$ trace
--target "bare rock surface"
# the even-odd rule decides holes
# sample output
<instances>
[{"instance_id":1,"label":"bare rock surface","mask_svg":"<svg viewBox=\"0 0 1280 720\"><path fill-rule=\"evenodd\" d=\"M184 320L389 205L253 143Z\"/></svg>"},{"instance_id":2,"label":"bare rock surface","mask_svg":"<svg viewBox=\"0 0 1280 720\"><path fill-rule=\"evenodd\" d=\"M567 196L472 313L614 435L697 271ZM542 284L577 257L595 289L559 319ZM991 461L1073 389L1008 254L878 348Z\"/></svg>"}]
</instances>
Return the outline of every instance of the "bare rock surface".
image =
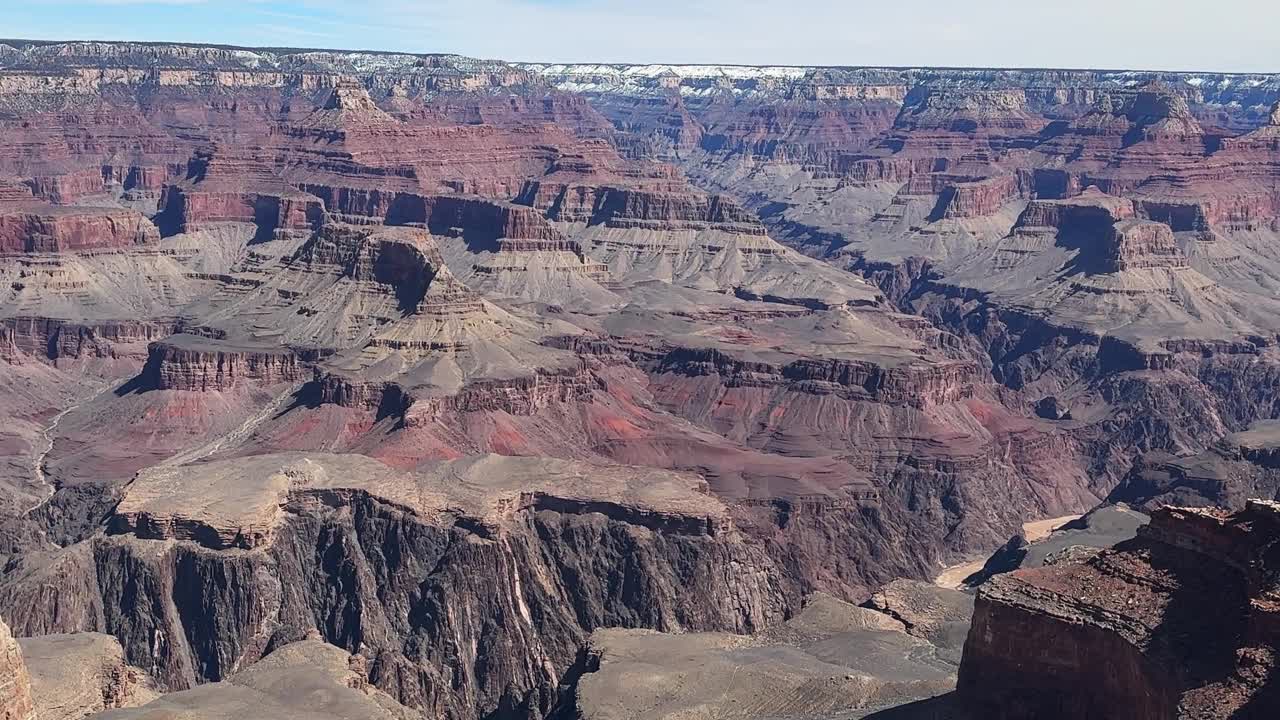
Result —
<instances>
[{"instance_id":1,"label":"bare rock surface","mask_svg":"<svg viewBox=\"0 0 1280 720\"><path fill-rule=\"evenodd\" d=\"M36 716L41 720L73 720L106 710L131 707L147 703L157 696L154 680L126 662L123 649L114 637L98 633L75 633L24 638L19 641L31 676L32 695L36 700Z\"/></svg>"},{"instance_id":2,"label":"bare rock surface","mask_svg":"<svg viewBox=\"0 0 1280 720\"><path fill-rule=\"evenodd\" d=\"M1078 717L1081 713L1103 717L1266 717L1277 704L1274 663L1276 601L1271 549L1280 521L1275 503L1252 500L1242 512L1169 508L1158 510L1137 538L1079 563L1070 562L998 576L981 588L960 672L959 698L985 717ZM1095 690L1087 694L1077 692L1081 683Z\"/></svg>"},{"instance_id":3,"label":"bare rock surface","mask_svg":"<svg viewBox=\"0 0 1280 720\"><path fill-rule=\"evenodd\" d=\"M1146 508L1154 508L1162 505L1243 508L1249 498L1275 499L1280 496L1280 476L1277 472L1276 451L1280 446L1280 429L1275 421L1262 420L1239 432L1229 434L1204 452L1195 455L1175 456L1168 453L1155 452L1142 456L1125 479L1112 493L1113 499Z\"/></svg>"},{"instance_id":4,"label":"bare rock surface","mask_svg":"<svg viewBox=\"0 0 1280 720\"><path fill-rule=\"evenodd\" d=\"M888 584L873 596L867 605L902 622L908 634L925 639L938 648L942 656L957 662L967 634L973 609L973 598L968 593L941 588L933 584L916 581L900 580Z\"/></svg>"},{"instance_id":5,"label":"bare rock surface","mask_svg":"<svg viewBox=\"0 0 1280 720\"><path fill-rule=\"evenodd\" d=\"M994 576L1011 571L1086 559L1099 552L1134 538L1149 520L1148 515L1121 502L1099 506L1083 516L1062 525L1044 537L1032 538L1023 533L1014 536L1006 545L996 552L975 572L963 580L966 585L979 586Z\"/></svg>"},{"instance_id":6,"label":"bare rock surface","mask_svg":"<svg viewBox=\"0 0 1280 720\"><path fill-rule=\"evenodd\" d=\"M12 635L7 625L0 621L0 716L7 720L32 720L36 719L30 676L19 645Z\"/></svg>"},{"instance_id":7,"label":"bare rock surface","mask_svg":"<svg viewBox=\"0 0 1280 720\"><path fill-rule=\"evenodd\" d=\"M863 717L880 708L947 692L952 687L955 662L930 643L906 633L903 624L876 610L855 607L823 595L815 595L796 617L753 638L716 634L666 635L646 631L602 630L593 634L585 651L585 674L578 680L574 700L577 717L594 719L631 718L793 718Z\"/></svg>"},{"instance_id":8,"label":"bare rock surface","mask_svg":"<svg viewBox=\"0 0 1280 720\"><path fill-rule=\"evenodd\" d=\"M280 718L330 718L382 720L401 720L414 717L413 713L385 694L368 685L366 659L317 640L302 640L283 647L223 681L187 691L166 694L140 707L97 714L96 718L119 720L133 718L160 719L195 718L214 720L232 720L249 716Z\"/></svg>"},{"instance_id":9,"label":"bare rock surface","mask_svg":"<svg viewBox=\"0 0 1280 720\"><path fill-rule=\"evenodd\" d=\"M783 581L767 551L737 531L721 504L695 475L540 458L486 457L436 464L415 472L396 471L367 457L311 455L259 456L144 471L111 514L105 535L26 556L6 569L0 603L26 636L101 630L120 638L126 660L153 677L167 690L193 689L195 699L214 691L211 682L235 682L237 671L286 643L311 633L368 659L368 682L416 711L464 717L514 705L549 713L561 681L590 630L605 627L645 627L668 631L752 632L781 618L800 592ZM50 593L65 593L72 599L51 609Z\"/></svg>"},{"instance_id":10,"label":"bare rock surface","mask_svg":"<svg viewBox=\"0 0 1280 720\"><path fill-rule=\"evenodd\" d=\"M492 528L515 514L543 508L599 512L661 529L713 534L728 524L724 506L706 491L705 482L695 476L631 467L585 466L562 460L491 455L431 465L420 472L398 472L372 459L356 455L309 454L263 455L191 466L153 468L142 471L126 489L107 530L154 539L189 539L216 550L235 546L250 549L268 543L289 504L338 502L357 493L371 495L429 521L458 514Z\"/></svg>"}]
</instances>

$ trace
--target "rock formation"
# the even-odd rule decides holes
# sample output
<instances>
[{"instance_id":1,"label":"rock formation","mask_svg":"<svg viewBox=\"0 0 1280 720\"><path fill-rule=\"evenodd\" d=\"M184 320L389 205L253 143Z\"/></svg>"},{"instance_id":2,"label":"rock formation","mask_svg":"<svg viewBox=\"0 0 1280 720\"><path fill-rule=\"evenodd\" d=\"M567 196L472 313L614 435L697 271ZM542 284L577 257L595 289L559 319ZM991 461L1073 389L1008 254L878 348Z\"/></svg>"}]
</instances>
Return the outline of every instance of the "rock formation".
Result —
<instances>
[{"instance_id":1,"label":"rock formation","mask_svg":"<svg viewBox=\"0 0 1280 720\"><path fill-rule=\"evenodd\" d=\"M7 574L0 602L24 634L103 630L121 638L127 659L175 690L206 681L237 682L235 672L281 644L315 630L325 640L367 657L369 683L419 711L454 716L484 715L504 706L545 713L585 634L598 627L627 626L674 630L748 632L779 618L792 599L761 549L743 541L723 506L693 475L534 458L483 457L401 474L365 457L308 455L266 456L147 471L133 484L107 525L109 534L22 563ZM51 585L78 588L77 601L51 616L40 599ZM638 585L625 591L589 568L623 567ZM182 592L220 577L228 579L215 594ZM137 592L146 601L121 606L122 595ZM319 588L340 586L342 593L320 593Z\"/></svg>"},{"instance_id":2,"label":"rock formation","mask_svg":"<svg viewBox=\"0 0 1280 720\"><path fill-rule=\"evenodd\" d=\"M41 720L74 720L93 713L141 705L155 698L154 681L138 669L127 664L120 643L113 637L97 633L74 633L24 638L20 642L30 672L36 715Z\"/></svg>"},{"instance_id":3,"label":"rock formation","mask_svg":"<svg viewBox=\"0 0 1280 720\"><path fill-rule=\"evenodd\" d=\"M1026 620L1020 591L1086 557L1089 568L1140 567L1168 503L1229 506L1276 493L1270 421L1280 410L1278 81L1274 76L1100 71L512 64L441 55L265 50L163 44L0 42L0 551L0 610L22 641L32 680L70 683L52 695L96 710L125 703L126 686L166 693L149 710L117 709L120 717L166 714L543 719L553 712L617 717L616 687L646 687L656 712L860 713L947 690L969 605L918 583L1005 546L972 582L991 577L982 637ZM1157 513L1157 528L1113 553L1093 552L1136 532L1140 514L1107 505L1043 541L1009 541L1029 520L1078 516L1105 499ZM1096 669L1089 653L1138 658L1114 636L1081 639L1079 673ZM768 661L747 690L718 674L744 657ZM1129 669L1181 682L1177 662L1150 654ZM1117 698L1146 689L1131 672L1100 681ZM35 667L37 658L88 657L65 677ZM652 669L663 682L704 677L683 690L630 681ZM1000 673L1021 659L974 647ZM940 712L947 697L900 709ZM1234 688L1254 688L1239 662Z\"/></svg>"},{"instance_id":4,"label":"rock formation","mask_svg":"<svg viewBox=\"0 0 1280 720\"><path fill-rule=\"evenodd\" d=\"M1280 499L1280 477L1277 473L1277 429L1275 421L1256 422L1249 429L1227 435L1203 452L1195 455L1178 457L1162 451L1155 451L1140 457L1123 481L1113 490L1110 499L1147 508L1154 508L1166 505L1242 509L1249 498Z\"/></svg>"},{"instance_id":5,"label":"rock formation","mask_svg":"<svg viewBox=\"0 0 1280 720\"><path fill-rule=\"evenodd\" d=\"M369 685L367 659L313 639L303 639L282 647L223 681L192 690L167 694L140 707L103 713L100 717L116 720L177 716L210 720L256 714L279 718L353 718L361 720L406 720L415 716L411 710Z\"/></svg>"},{"instance_id":6,"label":"rock formation","mask_svg":"<svg viewBox=\"0 0 1280 720\"><path fill-rule=\"evenodd\" d=\"M960 698L982 717L1265 717L1278 706L1275 664L1277 602L1273 546L1280 525L1280 510L1274 503L1252 501L1240 512L1166 508L1157 511L1135 539L1078 564L1067 563L999 576L981 588L959 675Z\"/></svg>"},{"instance_id":7,"label":"rock formation","mask_svg":"<svg viewBox=\"0 0 1280 720\"><path fill-rule=\"evenodd\" d=\"M901 622L877 610L852 606L818 594L793 618L753 638L721 634L675 636L637 630L601 630L592 635L579 662L584 672L573 690L571 706L577 717L604 720L615 718L660 718L680 716L821 718L848 712L863 713L950 691L958 645L936 645L908 634ZM955 619L967 625L967 611Z\"/></svg>"},{"instance_id":8,"label":"rock formation","mask_svg":"<svg viewBox=\"0 0 1280 720\"><path fill-rule=\"evenodd\" d=\"M57 253L61 252L128 249L135 246L158 245L160 237L155 227L139 213L126 210L23 205L9 206L0 205L0 253Z\"/></svg>"},{"instance_id":9,"label":"rock formation","mask_svg":"<svg viewBox=\"0 0 1280 720\"><path fill-rule=\"evenodd\" d=\"M13 638L7 625L0 622L0 716L7 720L33 720L36 716L31 691L30 677L18 642Z\"/></svg>"},{"instance_id":10,"label":"rock formation","mask_svg":"<svg viewBox=\"0 0 1280 720\"><path fill-rule=\"evenodd\" d=\"M274 352L257 350L237 351L224 345L209 342L206 338L187 335L175 335L150 345L147 362L139 377L142 387L160 390L214 391L231 389L239 382L250 380L269 385L282 382L298 382L304 378L304 372L297 355L284 350Z\"/></svg>"}]
</instances>

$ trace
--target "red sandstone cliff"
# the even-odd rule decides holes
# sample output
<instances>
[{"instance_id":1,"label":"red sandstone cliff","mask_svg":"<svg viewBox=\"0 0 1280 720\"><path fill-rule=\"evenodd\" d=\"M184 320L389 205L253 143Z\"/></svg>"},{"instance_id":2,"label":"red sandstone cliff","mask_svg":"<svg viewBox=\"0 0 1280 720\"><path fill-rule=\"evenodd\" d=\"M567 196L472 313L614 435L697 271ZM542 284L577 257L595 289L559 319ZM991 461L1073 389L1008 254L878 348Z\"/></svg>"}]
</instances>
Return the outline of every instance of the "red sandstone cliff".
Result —
<instances>
[{"instance_id":1,"label":"red sandstone cliff","mask_svg":"<svg viewBox=\"0 0 1280 720\"><path fill-rule=\"evenodd\" d=\"M1280 707L1280 691L1274 676L1280 644L1280 586L1276 585L1274 543L1280 535L1280 505L1256 501L1239 513L1168 508L1156 511L1137 538L1080 564L1066 563L999 576L981 588L960 672L959 691L963 700L977 713L989 718L1264 718Z\"/></svg>"},{"instance_id":2,"label":"red sandstone cliff","mask_svg":"<svg viewBox=\"0 0 1280 720\"><path fill-rule=\"evenodd\" d=\"M124 209L65 207L22 204L6 207L0 204L0 253L25 253L110 250L123 250L145 245L157 245L160 238L157 228L140 213Z\"/></svg>"}]
</instances>

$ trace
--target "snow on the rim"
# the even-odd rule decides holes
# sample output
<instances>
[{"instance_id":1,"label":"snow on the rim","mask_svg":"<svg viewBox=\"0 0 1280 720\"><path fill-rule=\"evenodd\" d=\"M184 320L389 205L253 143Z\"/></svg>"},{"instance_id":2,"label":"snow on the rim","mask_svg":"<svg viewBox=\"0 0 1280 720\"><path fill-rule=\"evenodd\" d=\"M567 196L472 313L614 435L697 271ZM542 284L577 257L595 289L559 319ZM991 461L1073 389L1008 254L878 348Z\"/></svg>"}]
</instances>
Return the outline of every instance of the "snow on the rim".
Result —
<instances>
[{"instance_id":1,"label":"snow on the rim","mask_svg":"<svg viewBox=\"0 0 1280 720\"><path fill-rule=\"evenodd\" d=\"M793 79L802 78L809 72L809 68L794 66L775 66L687 65L654 64L644 65L579 64L525 64L527 69L547 75L568 76L612 76L620 78L655 78L668 75L689 79L709 79L722 78L747 80L760 78Z\"/></svg>"}]
</instances>

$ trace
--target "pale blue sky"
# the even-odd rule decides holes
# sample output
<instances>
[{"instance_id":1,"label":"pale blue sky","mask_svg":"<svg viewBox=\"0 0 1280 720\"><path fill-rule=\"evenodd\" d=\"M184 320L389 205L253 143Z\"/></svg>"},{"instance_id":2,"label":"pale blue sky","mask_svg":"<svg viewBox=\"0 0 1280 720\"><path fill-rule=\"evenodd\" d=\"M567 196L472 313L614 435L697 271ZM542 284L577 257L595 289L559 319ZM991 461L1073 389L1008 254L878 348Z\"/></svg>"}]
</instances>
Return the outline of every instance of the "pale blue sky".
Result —
<instances>
[{"instance_id":1,"label":"pale blue sky","mask_svg":"<svg viewBox=\"0 0 1280 720\"><path fill-rule=\"evenodd\" d=\"M0 0L0 36L45 39L117 39L444 52L513 60L558 61L856 65L912 65L1129 68L1280 72L1280 3L1275 0L917 0L848 0L842 3L801 0L424 0Z\"/></svg>"}]
</instances>

